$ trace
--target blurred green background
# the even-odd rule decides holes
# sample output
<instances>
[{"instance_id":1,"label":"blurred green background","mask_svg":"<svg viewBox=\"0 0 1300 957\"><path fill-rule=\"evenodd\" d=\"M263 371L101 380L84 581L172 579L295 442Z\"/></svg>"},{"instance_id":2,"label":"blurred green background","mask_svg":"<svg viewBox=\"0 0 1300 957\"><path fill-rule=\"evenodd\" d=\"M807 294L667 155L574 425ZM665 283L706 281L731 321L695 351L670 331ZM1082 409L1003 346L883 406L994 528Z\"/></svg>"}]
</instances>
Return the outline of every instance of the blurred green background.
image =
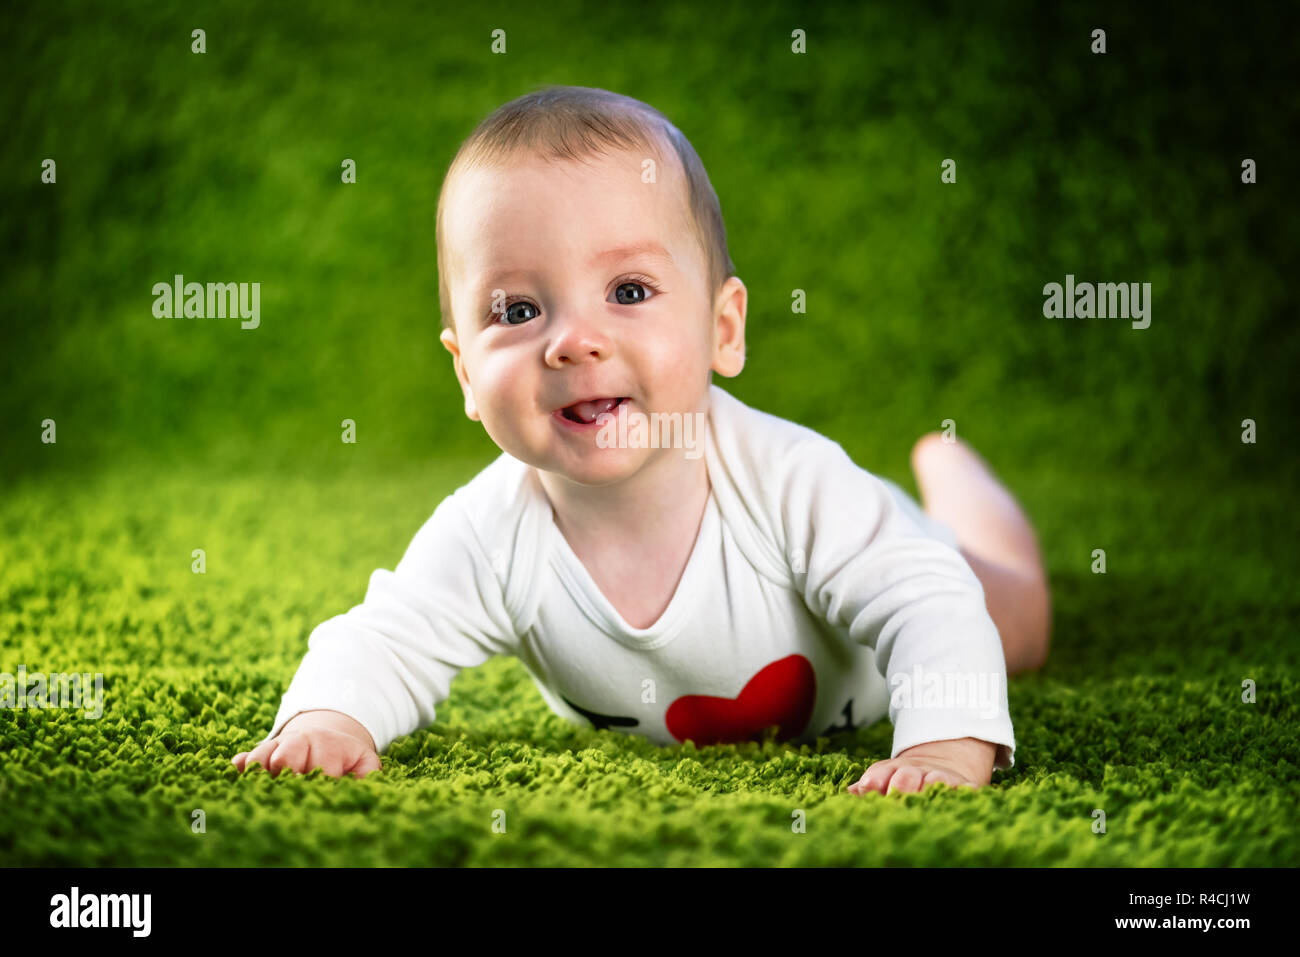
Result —
<instances>
[{"instance_id":1,"label":"blurred green background","mask_svg":"<svg viewBox=\"0 0 1300 957\"><path fill-rule=\"evenodd\" d=\"M732 256L749 290L747 369L722 385L750 404L823 431L865 467L906 483L911 442L950 417L1021 498L1038 526L1052 574L1057 613L1052 662L1011 685L1018 767L995 781L1025 817L1004 834L1008 810L982 805L878 807L859 840L785 862L863 862L1130 863L1265 862L1298 842L1273 811L1296 780L1298 569L1293 513L1298 331L1294 149L1298 35L1274 8L1113 5L1088 10L1036 4L605 4L557 0L543 5L42 3L9 9L0 42L6 127L0 170L4 348L0 349L0 670L105 671L118 697L98 724L55 713L0 712L7 808L0 829L21 863L245 862L247 846L284 863L350 861L325 849L347 820L325 782L274 782L304 791L287 809L314 818L314 837L257 814L270 792L222 765L264 734L314 625L360 601L372 569L392 566L437 502L497 454L480 426L466 419L439 330L434 221L440 179L463 137L494 107L548 83L599 86L640 98L666 113L695 144L722 202ZM686 860L765 862L744 838L690 837L708 812L689 804L733 779L734 765L711 758L684 784L673 752L563 725L511 661L461 676L437 724L386 755L386 771L448 797L501 786L517 764L497 743L523 737L545 766L565 747L598 747L621 768L653 752L688 810L673 838ZM444 862L586 859L597 806L547 808L553 834L510 851L450 828L435 854ZM1135 331L1124 319L1045 319L1042 287L1071 273L1078 281L1151 282L1151 327ZM261 282L261 322L154 318L152 286L179 273L192 281ZM1157 802L1107 844L1061 844L1062 820L1110 794ZM887 722L823 752L827 802L890 746ZM630 818L602 819L600 851L618 863L663 858L665 842L638 843ZM232 808L223 838L195 845L183 807L197 791ZM880 850L916 814L953 845ZM1215 816L1228 786L1270 837ZM375 862L410 862L421 846L411 833L373 850ZM1200 816L1160 798L1169 780L1194 782ZM103 841L78 858L57 837L79 821ZM1247 719L1237 698L1243 676L1269 689ZM748 782L781 806L783 777ZM208 574L190 574L191 549L208 549ZM1091 575L1092 548L1108 549L1108 575ZM1258 162L1258 184L1241 183L1242 159ZM340 183L342 159L357 161L357 184ZM807 31L807 54L791 54L791 30ZM357 421L357 444L339 441L343 418ZM808 314L791 314L793 289L807 291ZM44 158L57 160L57 184L40 183ZM44 418L57 420L57 444L39 441ZM506 30L507 54L490 53L492 30ZM1107 30L1107 54L1089 52L1096 27ZM939 182L943 159L957 161L957 183ZM190 52L194 28L206 30L206 54ZM1257 443L1240 441L1244 418L1257 422ZM384 795L373 779L346 793ZM469 760L441 746L469 740Z\"/></svg>"},{"instance_id":2,"label":"blurred green background","mask_svg":"<svg viewBox=\"0 0 1300 957\"><path fill-rule=\"evenodd\" d=\"M346 459L386 465L492 453L491 441L459 412L450 361L440 344L433 222L441 177L461 140L495 106L548 82L601 86L643 99L665 112L696 145L721 199L733 258L750 291L748 368L726 386L747 401L831 434L872 468L902 469L911 439L948 417L1001 468L1051 462L1067 469L1295 471L1289 428L1297 403L1300 332L1292 290L1298 234L1289 165L1299 118L1292 77L1297 41L1271 18L1132 9L1042 11L1032 4L835 6L736 5L709 16L678 3L642 15L611 5L559 3L530 11L523 5L275 5L39 4L16 11L5 49L7 139L0 182L5 265L1 467L10 478L108 465L139 456L241 470L254 466L330 467ZM198 281L260 281L262 328L244 331L231 322L155 319L151 286L179 272ZM1152 283L1152 326L1135 331L1119 320L1047 320L1042 313L1044 283L1077 280ZM40 445L39 422L57 419L58 446ZM359 444L342 447L339 421L357 420ZM1106 55L1088 52L1095 25L1109 30ZM1256 419L1260 442L1242 447L1240 420ZM507 30L508 54L489 54L492 29ZM43 158L57 159L58 185L39 182ZM1259 163L1258 185L1240 183L1244 157ZM792 289L807 290L808 315L790 313ZM794 27L808 31L808 54L789 52ZM190 53L192 28L206 29L208 53ZM957 184L939 183L944 158L957 160ZM340 183L342 159L357 161L357 184Z\"/></svg>"}]
</instances>

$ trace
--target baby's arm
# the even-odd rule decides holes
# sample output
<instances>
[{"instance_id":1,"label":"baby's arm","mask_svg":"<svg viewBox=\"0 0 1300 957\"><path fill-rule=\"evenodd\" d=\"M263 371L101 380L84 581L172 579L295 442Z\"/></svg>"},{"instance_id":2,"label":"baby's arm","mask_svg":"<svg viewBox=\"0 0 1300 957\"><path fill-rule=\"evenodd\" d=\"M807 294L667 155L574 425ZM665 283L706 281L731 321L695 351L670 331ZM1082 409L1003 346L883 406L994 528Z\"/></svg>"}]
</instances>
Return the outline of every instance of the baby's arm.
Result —
<instances>
[{"instance_id":1,"label":"baby's arm","mask_svg":"<svg viewBox=\"0 0 1300 957\"><path fill-rule=\"evenodd\" d=\"M284 696L270 734L249 752L241 752L231 760L241 770L256 762L274 773L287 767L302 773L318 766L336 777L350 772L361 776L380 767L378 756L394 739L433 722L436 707L449 696L451 681L460 670L477 665L496 654L513 652L515 639L500 580L488 560L460 503L454 497L444 500L417 533L395 571L375 570L363 603L322 623L311 634L308 651Z\"/></svg>"},{"instance_id":2,"label":"baby's arm","mask_svg":"<svg viewBox=\"0 0 1300 957\"><path fill-rule=\"evenodd\" d=\"M856 642L871 647L890 692L889 714L895 729L893 756L872 765L851 791L917 790L936 781L977 788L990 782L994 768L1011 766L1015 742L1007 708L1005 660L997 628L988 614L980 582L957 551L927 536L904 512L882 481L856 466L836 443L816 442L804 447L785 494L787 546L802 557L795 574L809 607Z\"/></svg>"}]
</instances>

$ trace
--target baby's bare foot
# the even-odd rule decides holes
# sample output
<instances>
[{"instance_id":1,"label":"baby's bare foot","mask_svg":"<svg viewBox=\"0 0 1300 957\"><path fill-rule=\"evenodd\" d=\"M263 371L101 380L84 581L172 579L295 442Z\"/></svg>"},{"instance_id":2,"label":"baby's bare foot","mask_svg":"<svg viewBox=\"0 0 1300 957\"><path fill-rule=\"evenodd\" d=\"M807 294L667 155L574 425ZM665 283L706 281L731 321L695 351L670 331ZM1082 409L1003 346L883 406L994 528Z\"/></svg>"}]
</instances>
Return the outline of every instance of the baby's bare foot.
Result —
<instances>
[{"instance_id":1,"label":"baby's bare foot","mask_svg":"<svg viewBox=\"0 0 1300 957\"><path fill-rule=\"evenodd\" d=\"M1051 606L1048 578L1034 530L1025 512L983 459L969 445L959 439L947 442L939 432L924 435L913 448L912 463L926 512L953 529L961 552L984 587L987 608L1002 638L1008 675L1041 666L1047 659L1051 628Z\"/></svg>"},{"instance_id":2,"label":"baby's bare foot","mask_svg":"<svg viewBox=\"0 0 1300 957\"><path fill-rule=\"evenodd\" d=\"M946 441L940 433L931 433L921 437L912 450L912 466L920 489L925 511L953 529L961 546L989 561L1026 573L1039 573L1043 566L1036 537L1028 518L1015 499L975 450L962 440Z\"/></svg>"}]
</instances>

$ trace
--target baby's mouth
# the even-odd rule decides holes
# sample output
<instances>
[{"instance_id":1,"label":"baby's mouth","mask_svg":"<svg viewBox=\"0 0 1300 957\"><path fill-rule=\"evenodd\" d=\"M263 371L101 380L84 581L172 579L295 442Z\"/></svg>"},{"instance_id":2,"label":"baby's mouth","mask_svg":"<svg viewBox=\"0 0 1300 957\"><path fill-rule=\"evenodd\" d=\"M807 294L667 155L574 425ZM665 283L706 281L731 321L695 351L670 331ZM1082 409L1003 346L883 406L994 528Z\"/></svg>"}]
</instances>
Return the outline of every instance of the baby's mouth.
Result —
<instances>
[{"instance_id":1,"label":"baby's mouth","mask_svg":"<svg viewBox=\"0 0 1300 957\"><path fill-rule=\"evenodd\" d=\"M600 415L611 412L629 398L627 397L613 397L580 401L564 408L559 412L562 416L570 421L581 424L593 424Z\"/></svg>"}]
</instances>

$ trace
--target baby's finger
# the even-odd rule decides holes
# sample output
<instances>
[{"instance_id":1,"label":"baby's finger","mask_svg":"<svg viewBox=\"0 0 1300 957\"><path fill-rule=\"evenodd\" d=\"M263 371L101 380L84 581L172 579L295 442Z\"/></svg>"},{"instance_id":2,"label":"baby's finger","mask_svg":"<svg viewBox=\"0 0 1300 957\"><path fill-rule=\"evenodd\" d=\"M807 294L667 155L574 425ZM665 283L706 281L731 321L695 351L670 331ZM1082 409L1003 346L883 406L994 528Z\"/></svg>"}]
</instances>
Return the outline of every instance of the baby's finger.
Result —
<instances>
[{"instance_id":1,"label":"baby's finger","mask_svg":"<svg viewBox=\"0 0 1300 957\"><path fill-rule=\"evenodd\" d=\"M890 780L886 794L896 791L906 793L914 793L920 790L921 782L925 773L922 769L909 765L897 769Z\"/></svg>"},{"instance_id":2,"label":"baby's finger","mask_svg":"<svg viewBox=\"0 0 1300 957\"><path fill-rule=\"evenodd\" d=\"M241 771L245 771L254 764L259 764L265 769L267 760L275 747L279 743L279 739L273 739L261 743L250 752L244 752L243 760L238 766Z\"/></svg>"},{"instance_id":3,"label":"baby's finger","mask_svg":"<svg viewBox=\"0 0 1300 957\"><path fill-rule=\"evenodd\" d=\"M244 760L248 754L248 752L240 752L231 758L232 763L238 770L242 772L244 768Z\"/></svg>"},{"instance_id":4,"label":"baby's finger","mask_svg":"<svg viewBox=\"0 0 1300 957\"><path fill-rule=\"evenodd\" d=\"M956 774L945 770L933 769L925 774L920 786L922 790L934 783L939 782L953 787L970 786L970 783Z\"/></svg>"},{"instance_id":5,"label":"baby's finger","mask_svg":"<svg viewBox=\"0 0 1300 957\"><path fill-rule=\"evenodd\" d=\"M280 741L279 745L271 755L267 767L272 776L278 776L280 771L287 768L298 773L305 773L304 769L310 756L310 743L306 735L295 735L291 734Z\"/></svg>"},{"instance_id":6,"label":"baby's finger","mask_svg":"<svg viewBox=\"0 0 1300 957\"><path fill-rule=\"evenodd\" d=\"M873 763L857 784L850 788L854 793L861 794L869 791L873 791L884 794L890 779L898 766L892 760L887 760Z\"/></svg>"},{"instance_id":7,"label":"baby's finger","mask_svg":"<svg viewBox=\"0 0 1300 957\"><path fill-rule=\"evenodd\" d=\"M317 741L317 746L311 749L309 760L300 771L305 774L317 768L321 769L326 776L335 777L341 777L345 763L344 759L336 749L328 743L324 745Z\"/></svg>"},{"instance_id":8,"label":"baby's finger","mask_svg":"<svg viewBox=\"0 0 1300 957\"><path fill-rule=\"evenodd\" d=\"M365 751L351 767L347 768L345 773L349 773L362 779L368 774L382 768L381 761L375 753L370 751Z\"/></svg>"}]
</instances>

